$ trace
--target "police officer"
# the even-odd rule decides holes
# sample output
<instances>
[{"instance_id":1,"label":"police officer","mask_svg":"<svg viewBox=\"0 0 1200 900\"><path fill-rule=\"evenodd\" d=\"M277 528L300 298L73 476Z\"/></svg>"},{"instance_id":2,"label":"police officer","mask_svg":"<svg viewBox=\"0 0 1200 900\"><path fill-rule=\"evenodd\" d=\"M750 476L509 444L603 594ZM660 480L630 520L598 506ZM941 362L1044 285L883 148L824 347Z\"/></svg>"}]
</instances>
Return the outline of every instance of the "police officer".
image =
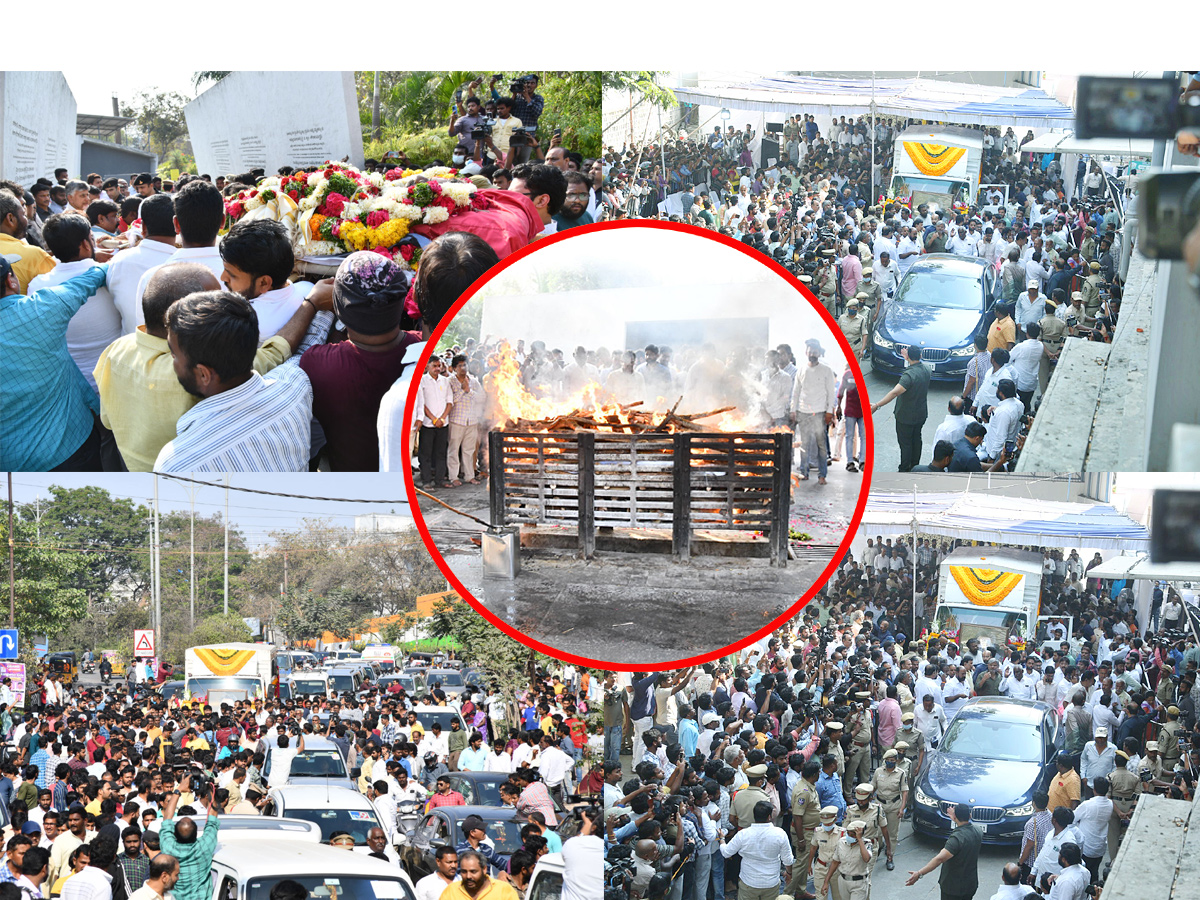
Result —
<instances>
[{"instance_id":1,"label":"police officer","mask_svg":"<svg viewBox=\"0 0 1200 900\"><path fill-rule=\"evenodd\" d=\"M1179 721L1180 711L1177 707L1173 705L1167 708L1167 721L1160 726L1157 742L1160 748L1163 769L1168 773L1172 774L1182 755L1182 750L1179 744L1179 737L1183 732L1183 727Z\"/></svg>"},{"instance_id":2,"label":"police officer","mask_svg":"<svg viewBox=\"0 0 1200 900\"><path fill-rule=\"evenodd\" d=\"M770 800L763 787L766 780L767 767L764 763L748 767L745 772L749 785L737 792L730 807L730 817L731 823L736 824L739 830L747 828L754 824L753 810L756 803Z\"/></svg>"},{"instance_id":3,"label":"police officer","mask_svg":"<svg viewBox=\"0 0 1200 900\"><path fill-rule=\"evenodd\" d=\"M870 691L859 691L854 695L860 708L851 716L849 727L852 743L850 754L846 768L846 785L858 784L868 780L871 769L872 714L869 705L871 698Z\"/></svg>"},{"instance_id":4,"label":"police officer","mask_svg":"<svg viewBox=\"0 0 1200 900\"><path fill-rule=\"evenodd\" d=\"M832 861L835 848L844 833L844 829L836 824L838 809L831 805L820 809L820 825L815 829L809 843L809 851L814 887L819 889L825 882ZM834 887L834 900L843 900L835 878ZM827 893L822 892L817 895L825 900Z\"/></svg>"},{"instance_id":5,"label":"police officer","mask_svg":"<svg viewBox=\"0 0 1200 900\"><path fill-rule=\"evenodd\" d=\"M1100 288L1104 282L1100 273L1101 269L1100 263L1093 260L1090 264L1090 272L1083 285L1081 290L1083 306L1085 313L1084 325L1089 328L1093 326L1101 305Z\"/></svg>"},{"instance_id":6,"label":"police officer","mask_svg":"<svg viewBox=\"0 0 1200 900\"><path fill-rule=\"evenodd\" d=\"M1110 796L1113 806L1108 829L1108 846L1110 859L1115 859L1123 827L1128 823L1137 801L1137 795L1142 792L1142 783L1139 777L1127 769L1128 756L1123 750L1116 750L1116 766L1108 777L1110 788Z\"/></svg>"},{"instance_id":7,"label":"police officer","mask_svg":"<svg viewBox=\"0 0 1200 900\"><path fill-rule=\"evenodd\" d=\"M1045 299L1045 314L1039 322L1040 336L1045 352L1041 355L1038 380L1040 393L1045 394L1054 366L1064 347L1067 328L1065 320L1056 314L1056 309L1065 299L1065 292L1061 289L1056 289L1051 298Z\"/></svg>"},{"instance_id":8,"label":"police officer","mask_svg":"<svg viewBox=\"0 0 1200 900\"><path fill-rule=\"evenodd\" d=\"M880 284L875 278L872 265L863 268L863 279L859 284L856 296L862 303L867 312L869 324L872 325L881 308L883 296L883 290Z\"/></svg>"},{"instance_id":9,"label":"police officer","mask_svg":"<svg viewBox=\"0 0 1200 900\"><path fill-rule=\"evenodd\" d=\"M888 840L888 871L892 870L894 866L892 855L897 844L900 818L903 810L906 806L909 787L907 772L899 766L899 752L895 747L884 752L883 764L875 770L872 780L876 798L886 815Z\"/></svg>"},{"instance_id":10,"label":"police officer","mask_svg":"<svg viewBox=\"0 0 1200 900\"><path fill-rule=\"evenodd\" d=\"M866 824L859 819L849 823L840 839L834 845L829 867L818 895L824 897L832 880L836 877L840 890L841 900L870 900L870 863L873 848L865 836Z\"/></svg>"},{"instance_id":11,"label":"police officer","mask_svg":"<svg viewBox=\"0 0 1200 900\"><path fill-rule=\"evenodd\" d=\"M826 724L825 729L829 737L829 753L837 759L837 776L845 782L846 758L841 742L844 730L844 726L842 722L834 720Z\"/></svg>"},{"instance_id":12,"label":"police officer","mask_svg":"<svg viewBox=\"0 0 1200 900\"><path fill-rule=\"evenodd\" d=\"M857 299L852 299L846 302L846 311L838 318L838 325L856 357L865 358L869 346L867 316L860 314L861 301Z\"/></svg>"},{"instance_id":13,"label":"police officer","mask_svg":"<svg viewBox=\"0 0 1200 900\"><path fill-rule=\"evenodd\" d=\"M821 251L822 259L816 275L817 292L821 303L831 315L836 318L836 298L838 282L836 267L833 262L834 250L828 248Z\"/></svg>"},{"instance_id":14,"label":"police officer","mask_svg":"<svg viewBox=\"0 0 1200 900\"><path fill-rule=\"evenodd\" d=\"M821 822L821 809L816 788L816 782L821 772L820 763L815 759L811 759L803 765L800 778L793 787L790 807L795 861L792 882L786 887L786 892L794 897L806 894L806 886L810 865L809 855L812 845L812 839ZM836 815L836 807L829 807L834 810Z\"/></svg>"},{"instance_id":15,"label":"police officer","mask_svg":"<svg viewBox=\"0 0 1200 900\"><path fill-rule=\"evenodd\" d=\"M873 871L879 856L879 851L881 847L885 850L888 861L894 870L892 860L893 850L887 831L887 817L880 804L871 799L875 789L868 782L856 786L855 791L856 805L848 808L847 816L863 822L865 826L864 833L874 851L869 864L869 870Z\"/></svg>"},{"instance_id":16,"label":"police officer","mask_svg":"<svg viewBox=\"0 0 1200 900\"><path fill-rule=\"evenodd\" d=\"M1164 769L1162 758L1159 753L1160 744L1156 741L1148 741L1145 748L1146 752L1139 763L1138 770L1139 777L1143 772L1148 772L1153 781L1161 781Z\"/></svg>"}]
</instances>

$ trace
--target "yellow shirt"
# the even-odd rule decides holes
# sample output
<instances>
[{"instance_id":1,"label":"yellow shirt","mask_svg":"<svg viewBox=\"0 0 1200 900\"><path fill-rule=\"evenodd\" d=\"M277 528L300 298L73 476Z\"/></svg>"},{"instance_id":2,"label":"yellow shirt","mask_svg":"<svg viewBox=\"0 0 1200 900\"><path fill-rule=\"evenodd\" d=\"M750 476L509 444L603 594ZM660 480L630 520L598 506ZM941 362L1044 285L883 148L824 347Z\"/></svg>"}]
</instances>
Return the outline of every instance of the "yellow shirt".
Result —
<instances>
[{"instance_id":1,"label":"yellow shirt","mask_svg":"<svg viewBox=\"0 0 1200 900\"><path fill-rule=\"evenodd\" d=\"M90 815L99 816L101 811L101 801L97 798L86 805L85 809Z\"/></svg>"},{"instance_id":2,"label":"yellow shirt","mask_svg":"<svg viewBox=\"0 0 1200 900\"><path fill-rule=\"evenodd\" d=\"M102 352L94 372L100 398L102 424L113 432L123 460L129 471L150 472L161 448L176 437L176 425L179 418L201 400L186 391L179 383L173 368L173 362L166 339L147 334L143 325L136 332L123 336L111 344ZM276 334L260 347L255 357L254 370L263 375L291 356L291 346Z\"/></svg>"},{"instance_id":3,"label":"yellow shirt","mask_svg":"<svg viewBox=\"0 0 1200 900\"><path fill-rule=\"evenodd\" d=\"M441 895L440 900L518 900L518 895L513 885L489 877L486 884L480 892L473 897L468 893L460 881L456 881L447 886Z\"/></svg>"},{"instance_id":4,"label":"yellow shirt","mask_svg":"<svg viewBox=\"0 0 1200 900\"><path fill-rule=\"evenodd\" d=\"M56 267L55 259L42 249L4 233L0 233L0 255L18 254L22 258L11 266L17 277L22 295L27 292L29 282L36 276L48 273Z\"/></svg>"}]
</instances>

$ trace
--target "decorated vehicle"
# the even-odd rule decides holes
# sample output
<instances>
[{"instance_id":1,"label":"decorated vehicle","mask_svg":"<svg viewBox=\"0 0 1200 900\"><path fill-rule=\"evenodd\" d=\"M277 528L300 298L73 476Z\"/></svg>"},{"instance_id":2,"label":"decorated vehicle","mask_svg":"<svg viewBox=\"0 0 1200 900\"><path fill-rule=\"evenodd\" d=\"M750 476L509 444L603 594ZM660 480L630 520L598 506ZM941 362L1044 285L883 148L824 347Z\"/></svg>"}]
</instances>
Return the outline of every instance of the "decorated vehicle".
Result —
<instances>
[{"instance_id":1,"label":"decorated vehicle","mask_svg":"<svg viewBox=\"0 0 1200 900\"><path fill-rule=\"evenodd\" d=\"M915 211L921 204L929 204L931 211L936 209L945 212L965 212L976 198L981 175L983 147L982 133L971 129L949 126L917 125L908 128L895 137L893 175L887 198L903 203Z\"/></svg>"},{"instance_id":2,"label":"decorated vehicle","mask_svg":"<svg viewBox=\"0 0 1200 900\"><path fill-rule=\"evenodd\" d=\"M957 549L947 556L940 566L938 600L932 627L921 636L926 642L941 636L962 646L972 638L979 638L981 645L1008 646L1021 651L1035 639L1039 612L1042 577L1042 559L1038 553L1001 549L964 547Z\"/></svg>"},{"instance_id":3,"label":"decorated vehicle","mask_svg":"<svg viewBox=\"0 0 1200 900\"><path fill-rule=\"evenodd\" d=\"M201 699L218 709L220 702L253 699L257 697L277 696L279 680L275 648L267 644L229 643L186 648L184 700Z\"/></svg>"}]
</instances>

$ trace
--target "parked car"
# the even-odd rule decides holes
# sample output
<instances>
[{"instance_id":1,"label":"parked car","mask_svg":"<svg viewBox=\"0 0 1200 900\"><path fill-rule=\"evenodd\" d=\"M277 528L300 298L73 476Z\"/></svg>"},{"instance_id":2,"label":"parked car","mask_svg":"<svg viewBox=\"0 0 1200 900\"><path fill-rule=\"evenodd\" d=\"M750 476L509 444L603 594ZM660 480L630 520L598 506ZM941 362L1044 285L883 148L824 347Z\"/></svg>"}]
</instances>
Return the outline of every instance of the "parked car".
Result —
<instances>
[{"instance_id":1,"label":"parked car","mask_svg":"<svg viewBox=\"0 0 1200 900\"><path fill-rule=\"evenodd\" d=\"M450 723L452 719L457 719L462 730L469 733L466 723L458 709L451 706L431 706L418 704L413 706L411 710L426 731L430 730L435 722L439 723L443 734L448 734L450 730Z\"/></svg>"},{"instance_id":2,"label":"parked car","mask_svg":"<svg viewBox=\"0 0 1200 900\"><path fill-rule=\"evenodd\" d=\"M986 330L995 317L993 310L997 278L996 270L985 260L948 254L931 254L920 257L908 271L892 299L885 301L872 338L872 365L874 370L898 375L906 366L898 348L907 345L920 346L922 360L930 370L932 380L961 381L975 352L974 337Z\"/></svg>"},{"instance_id":3,"label":"parked car","mask_svg":"<svg viewBox=\"0 0 1200 900\"><path fill-rule=\"evenodd\" d=\"M320 827L312 822L296 818L268 817L257 815L220 815L219 843L226 844L233 841L286 840L318 844L322 840ZM204 828L204 820L198 817L197 824L200 833Z\"/></svg>"},{"instance_id":4,"label":"parked car","mask_svg":"<svg viewBox=\"0 0 1200 900\"><path fill-rule=\"evenodd\" d=\"M378 680L379 689L386 691L389 686L394 683L399 683L410 697L420 697L425 695L428 690L423 674L419 672L415 673L402 673L385 674Z\"/></svg>"},{"instance_id":5,"label":"parked car","mask_svg":"<svg viewBox=\"0 0 1200 900\"><path fill-rule=\"evenodd\" d=\"M324 900L416 900L413 882L401 868L392 863L379 860L359 852L291 840L275 840L219 845L211 865L213 900L269 900L272 888L283 879L298 881L308 892L309 897Z\"/></svg>"},{"instance_id":6,"label":"parked car","mask_svg":"<svg viewBox=\"0 0 1200 900\"><path fill-rule=\"evenodd\" d=\"M366 847L366 838L370 828L381 825L369 799L356 790L344 787L329 787L313 785L286 785L269 791L262 815L297 818L316 823L321 828L322 842L327 842L335 831L345 831L353 836L357 845Z\"/></svg>"},{"instance_id":7,"label":"parked car","mask_svg":"<svg viewBox=\"0 0 1200 900\"><path fill-rule=\"evenodd\" d=\"M460 695L467 684L460 670L449 668L431 668L424 671L424 678L431 691L439 685L449 699Z\"/></svg>"},{"instance_id":8,"label":"parked car","mask_svg":"<svg viewBox=\"0 0 1200 900\"><path fill-rule=\"evenodd\" d=\"M364 683L363 673L360 669L347 667L338 665L327 669L330 689L337 695L350 694L356 694L361 690Z\"/></svg>"},{"instance_id":9,"label":"parked car","mask_svg":"<svg viewBox=\"0 0 1200 900\"><path fill-rule=\"evenodd\" d=\"M522 822L516 821L516 809L482 806L445 806L435 808L426 814L408 842L420 852L422 861L419 869L429 872L434 870L435 854L438 847L445 845L456 847L465 839L462 829L462 821L474 814L483 820L487 837L499 854L509 855L523 846L520 834ZM410 874L417 874L410 869Z\"/></svg>"},{"instance_id":10,"label":"parked car","mask_svg":"<svg viewBox=\"0 0 1200 900\"><path fill-rule=\"evenodd\" d=\"M914 829L924 834L945 838L951 829L947 808L963 801L972 807L971 821L981 829L985 844L1020 844L1026 822L1034 813L1032 798L1035 791L1046 788L1057 769L1055 760L1064 743L1064 730L1055 709L1038 701L996 697L978 697L968 700L952 718L938 746L930 749L923 771L918 774L915 786Z\"/></svg>"}]
</instances>

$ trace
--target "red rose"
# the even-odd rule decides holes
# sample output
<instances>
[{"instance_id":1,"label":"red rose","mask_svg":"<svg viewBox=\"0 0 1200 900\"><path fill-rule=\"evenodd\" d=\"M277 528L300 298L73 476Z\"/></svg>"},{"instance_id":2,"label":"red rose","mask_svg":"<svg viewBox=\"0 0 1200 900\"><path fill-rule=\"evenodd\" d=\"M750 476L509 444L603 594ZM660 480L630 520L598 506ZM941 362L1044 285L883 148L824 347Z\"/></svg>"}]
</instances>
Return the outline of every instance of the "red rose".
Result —
<instances>
[{"instance_id":1,"label":"red rose","mask_svg":"<svg viewBox=\"0 0 1200 900\"><path fill-rule=\"evenodd\" d=\"M400 245L399 252L405 262L411 262L415 250L411 244Z\"/></svg>"}]
</instances>

